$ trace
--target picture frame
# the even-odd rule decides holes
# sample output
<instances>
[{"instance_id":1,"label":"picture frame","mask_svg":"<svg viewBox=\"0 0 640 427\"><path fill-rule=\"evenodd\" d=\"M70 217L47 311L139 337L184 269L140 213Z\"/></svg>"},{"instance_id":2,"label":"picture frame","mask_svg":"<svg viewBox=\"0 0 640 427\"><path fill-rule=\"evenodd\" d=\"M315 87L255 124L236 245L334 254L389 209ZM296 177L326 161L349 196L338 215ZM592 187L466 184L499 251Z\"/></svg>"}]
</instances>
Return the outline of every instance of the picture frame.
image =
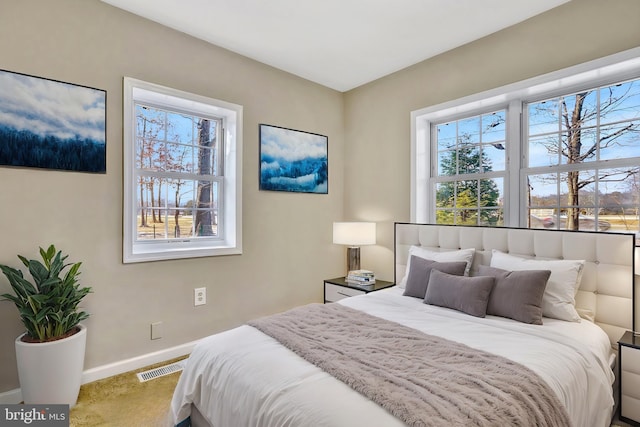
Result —
<instances>
[{"instance_id":1,"label":"picture frame","mask_svg":"<svg viewBox=\"0 0 640 427\"><path fill-rule=\"evenodd\" d=\"M267 191L278 191L323 194L328 194L328 137L324 135L260 123L259 128L260 162L259 189Z\"/></svg>"},{"instance_id":2,"label":"picture frame","mask_svg":"<svg viewBox=\"0 0 640 427\"><path fill-rule=\"evenodd\" d=\"M0 166L37 168L102 174L106 173L106 91L99 89L0 69Z\"/></svg>"}]
</instances>

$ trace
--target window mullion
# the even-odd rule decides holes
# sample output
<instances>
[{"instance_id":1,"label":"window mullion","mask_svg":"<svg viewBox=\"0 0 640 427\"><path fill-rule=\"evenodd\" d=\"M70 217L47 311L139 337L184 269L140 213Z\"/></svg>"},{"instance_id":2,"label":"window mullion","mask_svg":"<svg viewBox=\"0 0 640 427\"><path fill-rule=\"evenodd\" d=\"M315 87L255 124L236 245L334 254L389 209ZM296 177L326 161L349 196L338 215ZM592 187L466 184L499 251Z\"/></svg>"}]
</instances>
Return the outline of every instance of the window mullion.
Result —
<instances>
[{"instance_id":1,"label":"window mullion","mask_svg":"<svg viewBox=\"0 0 640 427\"><path fill-rule=\"evenodd\" d=\"M507 122L506 131L506 143L507 155L505 173L506 171L504 194L504 220L506 226L517 226L521 223L522 213L521 206L523 206L522 202L519 198L514 190L521 188L520 177L520 173L521 165L524 165L526 160L526 150L522 150L522 141L524 137L523 120L522 108L523 104L520 100L513 100L508 104L506 118Z\"/></svg>"}]
</instances>

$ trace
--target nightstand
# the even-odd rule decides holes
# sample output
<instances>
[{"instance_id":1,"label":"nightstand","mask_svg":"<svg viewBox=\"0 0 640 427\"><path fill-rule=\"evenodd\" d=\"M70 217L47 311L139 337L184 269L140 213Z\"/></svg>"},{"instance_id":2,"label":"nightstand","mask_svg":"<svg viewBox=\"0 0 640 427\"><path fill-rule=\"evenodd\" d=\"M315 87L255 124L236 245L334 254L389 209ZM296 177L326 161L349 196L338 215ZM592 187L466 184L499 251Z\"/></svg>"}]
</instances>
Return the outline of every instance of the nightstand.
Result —
<instances>
[{"instance_id":1,"label":"nightstand","mask_svg":"<svg viewBox=\"0 0 640 427\"><path fill-rule=\"evenodd\" d=\"M620 399L620 420L640 427L640 336L634 335L631 331L627 331L618 342L619 356L619 367L618 371L619 375Z\"/></svg>"},{"instance_id":2,"label":"nightstand","mask_svg":"<svg viewBox=\"0 0 640 427\"><path fill-rule=\"evenodd\" d=\"M335 302L348 297L365 294L394 286L395 284L392 282L376 279L376 282L372 285L360 285L348 283L346 282L345 277L339 277L337 278L324 280L324 303Z\"/></svg>"}]
</instances>

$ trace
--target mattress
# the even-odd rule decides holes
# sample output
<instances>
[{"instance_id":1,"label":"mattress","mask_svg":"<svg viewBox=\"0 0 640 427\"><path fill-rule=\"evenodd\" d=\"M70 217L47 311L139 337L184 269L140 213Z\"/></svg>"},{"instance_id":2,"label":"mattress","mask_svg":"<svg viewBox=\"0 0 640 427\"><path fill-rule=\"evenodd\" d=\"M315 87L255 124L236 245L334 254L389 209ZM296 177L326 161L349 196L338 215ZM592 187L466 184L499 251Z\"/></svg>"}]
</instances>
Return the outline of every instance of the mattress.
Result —
<instances>
[{"instance_id":1,"label":"mattress","mask_svg":"<svg viewBox=\"0 0 640 427\"><path fill-rule=\"evenodd\" d=\"M174 426L189 419L193 407L198 410L198 419L216 427L247 425L262 426L400 426L404 424L376 404L282 346L277 341L247 325L202 339L188 359L172 399L170 417ZM425 304L419 299L402 296L403 289L395 287L361 296L344 299L340 303L373 315L482 350L503 356L529 367L548 384L564 405L575 426L609 426L614 403L612 393L613 373L609 365L612 351L608 335L591 321L569 322L546 318L543 325L530 325L495 316L477 318L457 311Z\"/></svg>"}]
</instances>

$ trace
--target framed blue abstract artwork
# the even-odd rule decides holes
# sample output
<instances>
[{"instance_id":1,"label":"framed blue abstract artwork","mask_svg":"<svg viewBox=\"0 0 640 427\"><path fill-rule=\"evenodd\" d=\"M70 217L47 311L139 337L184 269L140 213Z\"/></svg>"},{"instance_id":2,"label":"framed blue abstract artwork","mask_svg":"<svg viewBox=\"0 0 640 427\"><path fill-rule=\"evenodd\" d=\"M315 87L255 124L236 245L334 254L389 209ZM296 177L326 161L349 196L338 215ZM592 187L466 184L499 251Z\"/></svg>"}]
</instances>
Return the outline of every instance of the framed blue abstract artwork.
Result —
<instances>
[{"instance_id":1,"label":"framed blue abstract artwork","mask_svg":"<svg viewBox=\"0 0 640 427\"><path fill-rule=\"evenodd\" d=\"M328 136L263 124L259 124L260 155L260 190L328 194Z\"/></svg>"},{"instance_id":2,"label":"framed blue abstract artwork","mask_svg":"<svg viewBox=\"0 0 640 427\"><path fill-rule=\"evenodd\" d=\"M98 89L2 70L0 70L0 166L26 167L95 173L106 173L106 91Z\"/></svg>"}]
</instances>

